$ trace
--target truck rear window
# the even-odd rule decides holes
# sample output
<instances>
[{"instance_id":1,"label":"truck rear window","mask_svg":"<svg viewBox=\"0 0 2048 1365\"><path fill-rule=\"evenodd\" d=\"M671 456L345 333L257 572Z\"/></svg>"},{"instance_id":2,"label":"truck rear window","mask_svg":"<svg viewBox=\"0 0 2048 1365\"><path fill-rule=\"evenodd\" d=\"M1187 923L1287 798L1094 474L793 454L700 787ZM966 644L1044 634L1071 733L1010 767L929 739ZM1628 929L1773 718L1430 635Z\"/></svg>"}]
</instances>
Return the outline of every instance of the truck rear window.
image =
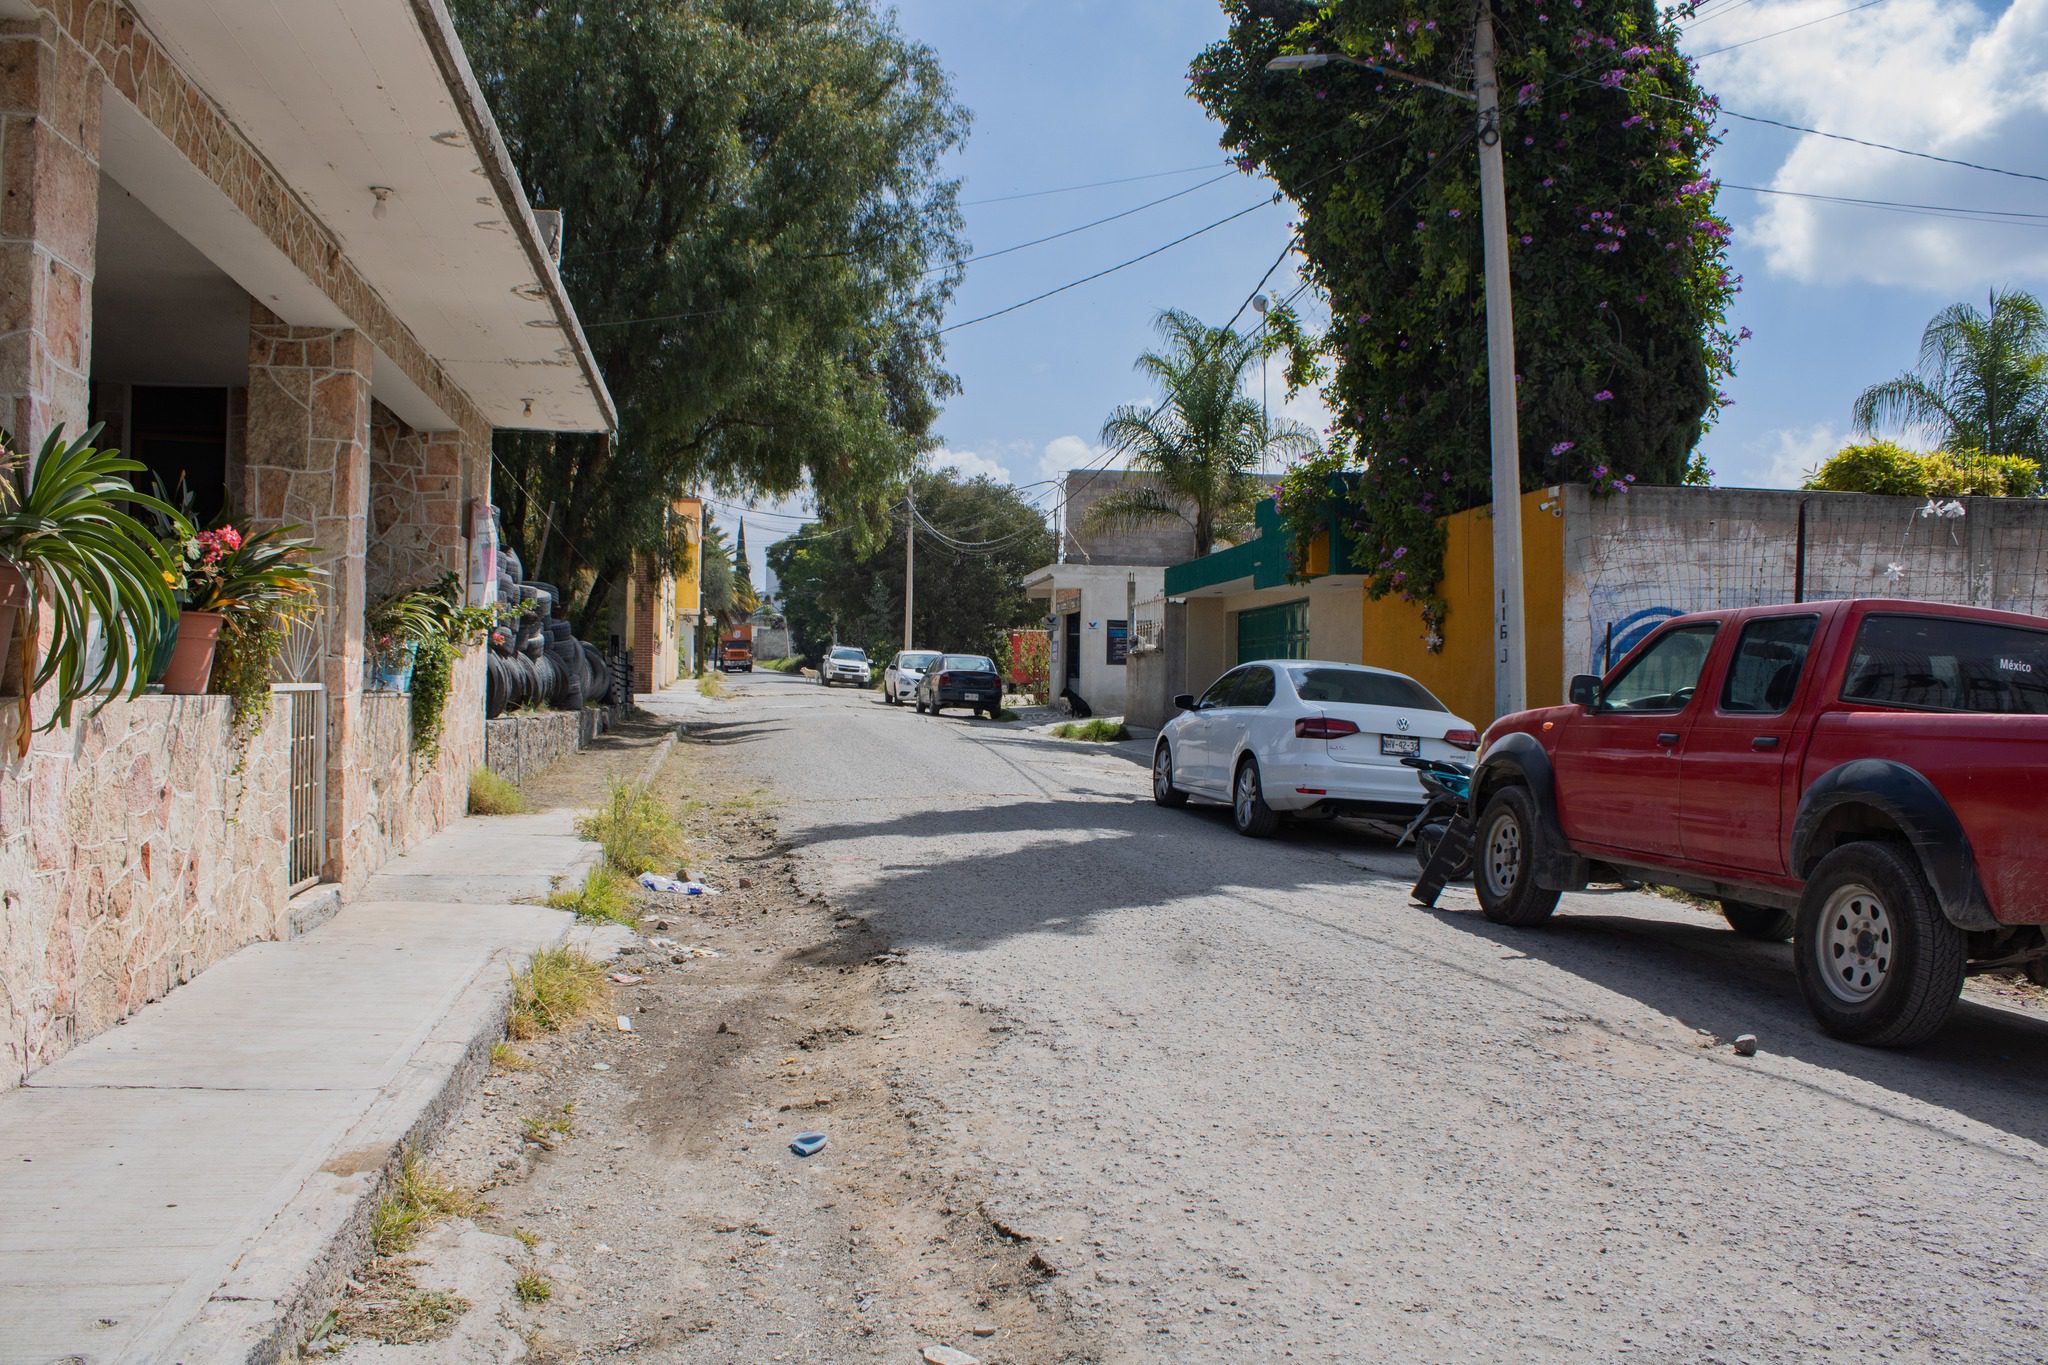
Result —
<instances>
[{"instance_id":1,"label":"truck rear window","mask_svg":"<svg viewBox=\"0 0 2048 1365\"><path fill-rule=\"evenodd\" d=\"M2048 714L2048 632L1977 620L1887 614L1867 616L1859 630L1842 693L1843 700L1883 706L1968 713Z\"/></svg>"}]
</instances>

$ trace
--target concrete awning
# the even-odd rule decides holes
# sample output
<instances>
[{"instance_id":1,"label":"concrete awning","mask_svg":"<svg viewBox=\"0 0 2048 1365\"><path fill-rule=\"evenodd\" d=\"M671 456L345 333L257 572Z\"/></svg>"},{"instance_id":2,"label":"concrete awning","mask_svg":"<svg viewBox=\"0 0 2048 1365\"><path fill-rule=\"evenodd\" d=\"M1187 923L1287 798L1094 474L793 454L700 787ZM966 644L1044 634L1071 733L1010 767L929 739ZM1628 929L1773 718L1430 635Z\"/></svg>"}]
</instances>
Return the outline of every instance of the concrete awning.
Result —
<instances>
[{"instance_id":1,"label":"concrete awning","mask_svg":"<svg viewBox=\"0 0 2048 1365\"><path fill-rule=\"evenodd\" d=\"M494 426L564 431L604 431L616 427L615 410L441 0L134 0L144 22L178 65L198 83L334 237L358 272ZM156 213L289 322L343 323L338 309L222 198L159 155L161 139L124 100L110 95L103 166ZM380 356L378 384L387 386L386 357Z\"/></svg>"}]
</instances>

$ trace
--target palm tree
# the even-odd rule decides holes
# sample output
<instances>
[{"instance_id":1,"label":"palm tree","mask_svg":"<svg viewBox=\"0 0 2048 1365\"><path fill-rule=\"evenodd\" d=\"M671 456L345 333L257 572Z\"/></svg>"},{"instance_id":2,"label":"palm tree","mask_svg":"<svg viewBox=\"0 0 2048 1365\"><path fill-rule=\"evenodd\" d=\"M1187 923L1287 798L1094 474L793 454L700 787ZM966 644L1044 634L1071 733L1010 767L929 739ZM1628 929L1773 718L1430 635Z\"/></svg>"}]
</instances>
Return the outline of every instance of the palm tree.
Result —
<instances>
[{"instance_id":1,"label":"palm tree","mask_svg":"<svg viewBox=\"0 0 2048 1365\"><path fill-rule=\"evenodd\" d=\"M1192 528L1196 556L1208 555L1219 538L1242 539L1252 527L1251 510L1265 488L1254 475L1269 459L1313 454L1317 444L1309 430L1289 420L1273 421L1243 393L1245 371L1265 353L1258 338L1209 326L1182 310L1168 310L1157 320L1165 347L1142 354L1134 368L1160 383L1165 401L1150 409L1129 404L1115 409L1103 426L1101 440L1127 453L1131 468L1151 476L1146 485L1121 488L1091 506L1083 523L1091 529L1182 521Z\"/></svg>"},{"instance_id":2,"label":"palm tree","mask_svg":"<svg viewBox=\"0 0 2048 1365\"><path fill-rule=\"evenodd\" d=\"M1919 429L1934 437L1939 447L1955 452L2022 456L2048 469L2048 313L2038 299L2024 292L1992 290L1987 314L1960 302L1935 315L1923 333L1917 370L1865 390L1854 404L1853 419L1859 428L1872 431L1881 424Z\"/></svg>"}]
</instances>

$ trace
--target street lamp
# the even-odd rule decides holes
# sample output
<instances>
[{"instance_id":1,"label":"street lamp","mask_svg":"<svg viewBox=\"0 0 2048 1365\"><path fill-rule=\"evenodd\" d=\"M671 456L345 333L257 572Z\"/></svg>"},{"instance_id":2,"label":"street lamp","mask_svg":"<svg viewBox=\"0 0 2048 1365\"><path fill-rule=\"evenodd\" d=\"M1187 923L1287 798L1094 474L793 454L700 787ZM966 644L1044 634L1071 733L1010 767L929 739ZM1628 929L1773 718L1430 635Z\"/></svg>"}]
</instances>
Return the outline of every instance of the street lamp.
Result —
<instances>
[{"instance_id":1,"label":"street lamp","mask_svg":"<svg viewBox=\"0 0 2048 1365\"><path fill-rule=\"evenodd\" d=\"M1524 708L1527 672L1521 549L1520 475L1514 340L1495 52L1490 0L1480 0L1474 42L1475 90L1464 91L1343 54L1309 53L1278 56L1267 63L1266 70L1277 72L1310 70L1334 63L1359 67L1392 79L1427 88L1476 105L1479 152L1489 373L1496 646L1494 692L1496 716Z\"/></svg>"}]
</instances>

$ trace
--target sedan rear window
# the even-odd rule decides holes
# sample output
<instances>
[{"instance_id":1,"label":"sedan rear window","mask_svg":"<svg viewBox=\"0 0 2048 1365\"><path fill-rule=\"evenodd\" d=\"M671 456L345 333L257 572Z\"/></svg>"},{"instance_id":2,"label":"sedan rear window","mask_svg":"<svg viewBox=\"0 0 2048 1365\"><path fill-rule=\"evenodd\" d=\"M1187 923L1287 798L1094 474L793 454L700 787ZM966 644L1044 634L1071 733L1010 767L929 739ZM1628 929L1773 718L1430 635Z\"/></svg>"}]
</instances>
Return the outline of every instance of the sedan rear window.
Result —
<instances>
[{"instance_id":1,"label":"sedan rear window","mask_svg":"<svg viewBox=\"0 0 2048 1365\"><path fill-rule=\"evenodd\" d=\"M945 655L939 666L944 670L968 672L995 672L995 665L989 657L982 656Z\"/></svg>"},{"instance_id":2,"label":"sedan rear window","mask_svg":"<svg viewBox=\"0 0 2048 1365\"><path fill-rule=\"evenodd\" d=\"M1287 670L1298 694L1304 702L1393 707L1411 710L1447 713L1448 708L1416 682L1402 675L1373 672L1361 669L1321 668L1295 668Z\"/></svg>"},{"instance_id":3,"label":"sedan rear window","mask_svg":"<svg viewBox=\"0 0 2048 1365\"><path fill-rule=\"evenodd\" d=\"M1968 713L2048 714L2048 632L1978 620L1887 614L1867 616L1860 626L1842 694L1843 700L1883 706Z\"/></svg>"}]
</instances>

